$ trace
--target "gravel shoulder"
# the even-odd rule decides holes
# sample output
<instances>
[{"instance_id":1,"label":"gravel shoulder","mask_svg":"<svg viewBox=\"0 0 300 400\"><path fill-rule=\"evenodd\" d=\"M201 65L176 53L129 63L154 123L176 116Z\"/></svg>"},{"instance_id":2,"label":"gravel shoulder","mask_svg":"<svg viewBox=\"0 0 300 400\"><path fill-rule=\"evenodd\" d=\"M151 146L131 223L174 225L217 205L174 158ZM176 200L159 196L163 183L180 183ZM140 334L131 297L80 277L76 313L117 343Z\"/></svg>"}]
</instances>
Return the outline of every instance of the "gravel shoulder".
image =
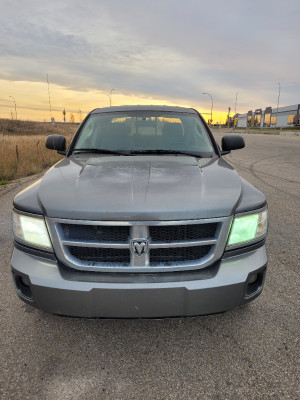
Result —
<instances>
[{"instance_id":1,"label":"gravel shoulder","mask_svg":"<svg viewBox=\"0 0 300 400\"><path fill-rule=\"evenodd\" d=\"M18 179L15 180L5 185L1 185L0 188L0 198L9 192L17 190L17 192L28 186L32 183L33 183L39 179L43 176L43 172L39 174L33 175Z\"/></svg>"}]
</instances>

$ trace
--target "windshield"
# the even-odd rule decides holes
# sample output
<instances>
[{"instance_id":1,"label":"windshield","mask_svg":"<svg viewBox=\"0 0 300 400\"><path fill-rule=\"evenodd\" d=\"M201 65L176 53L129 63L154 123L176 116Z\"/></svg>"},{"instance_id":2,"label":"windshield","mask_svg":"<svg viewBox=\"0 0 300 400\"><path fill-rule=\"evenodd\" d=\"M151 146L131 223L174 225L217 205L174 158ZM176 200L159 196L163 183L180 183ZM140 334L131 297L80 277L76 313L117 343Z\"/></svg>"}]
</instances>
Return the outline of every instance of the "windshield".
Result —
<instances>
[{"instance_id":1,"label":"windshield","mask_svg":"<svg viewBox=\"0 0 300 400\"><path fill-rule=\"evenodd\" d=\"M206 130L200 118L195 114L156 112L144 111L142 112L123 112L96 114L91 115L82 129L74 147L72 151L81 150L106 150L118 152L141 153L160 151L173 152L188 152L210 157L214 154L214 149Z\"/></svg>"}]
</instances>

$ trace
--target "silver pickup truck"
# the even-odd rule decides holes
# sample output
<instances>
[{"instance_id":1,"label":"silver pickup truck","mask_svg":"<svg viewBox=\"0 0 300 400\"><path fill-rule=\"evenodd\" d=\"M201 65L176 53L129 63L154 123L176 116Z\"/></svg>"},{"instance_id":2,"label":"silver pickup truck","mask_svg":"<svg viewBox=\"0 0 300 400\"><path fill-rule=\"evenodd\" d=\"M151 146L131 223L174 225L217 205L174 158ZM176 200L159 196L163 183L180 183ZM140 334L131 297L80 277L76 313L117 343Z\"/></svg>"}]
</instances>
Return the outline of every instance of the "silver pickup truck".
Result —
<instances>
[{"instance_id":1,"label":"silver pickup truck","mask_svg":"<svg viewBox=\"0 0 300 400\"><path fill-rule=\"evenodd\" d=\"M218 146L205 122L196 110L189 108L158 106L125 106L95 109L83 121L66 151L66 139L60 135L49 135L46 141L46 147L66 156L55 165L38 181L15 196L13 213L14 247L11 264L17 294L24 302L53 314L80 317L126 318L152 318L194 316L222 312L250 302L261 293L265 279L267 260L265 241L267 230L267 206L265 196L248 182L240 177L223 156L233 150L245 147L244 139L237 134L222 137L222 150Z\"/></svg>"}]
</instances>

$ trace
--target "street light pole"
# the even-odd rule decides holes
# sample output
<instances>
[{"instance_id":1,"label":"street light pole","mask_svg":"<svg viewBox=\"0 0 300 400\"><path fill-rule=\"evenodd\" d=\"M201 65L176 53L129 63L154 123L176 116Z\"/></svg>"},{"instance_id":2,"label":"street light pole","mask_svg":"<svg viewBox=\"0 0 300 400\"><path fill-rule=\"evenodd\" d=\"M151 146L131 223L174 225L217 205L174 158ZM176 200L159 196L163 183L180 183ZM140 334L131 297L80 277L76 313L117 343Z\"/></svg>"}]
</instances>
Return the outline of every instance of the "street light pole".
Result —
<instances>
[{"instance_id":1,"label":"street light pole","mask_svg":"<svg viewBox=\"0 0 300 400\"><path fill-rule=\"evenodd\" d=\"M111 89L110 92L111 93L106 95L109 97L110 103L110 108L112 105L112 101L111 100L112 96L112 92L116 89Z\"/></svg>"},{"instance_id":2,"label":"street light pole","mask_svg":"<svg viewBox=\"0 0 300 400\"><path fill-rule=\"evenodd\" d=\"M236 94L235 107L235 115L236 113L236 109L237 101L238 91Z\"/></svg>"},{"instance_id":3,"label":"street light pole","mask_svg":"<svg viewBox=\"0 0 300 400\"><path fill-rule=\"evenodd\" d=\"M236 116L236 112L237 100L238 92L236 93L235 106L235 117L233 125L233 132L235 129L235 124Z\"/></svg>"},{"instance_id":4,"label":"street light pole","mask_svg":"<svg viewBox=\"0 0 300 400\"><path fill-rule=\"evenodd\" d=\"M201 94L208 95L210 97L212 102L211 107L211 122L212 124L212 119L213 105L213 97L208 93L206 92Z\"/></svg>"},{"instance_id":5,"label":"street light pole","mask_svg":"<svg viewBox=\"0 0 300 400\"><path fill-rule=\"evenodd\" d=\"M280 82L278 82L279 90L278 94L277 107L276 119L275 128L277 127L278 113L279 104L280 94Z\"/></svg>"},{"instance_id":6,"label":"street light pole","mask_svg":"<svg viewBox=\"0 0 300 400\"><path fill-rule=\"evenodd\" d=\"M16 102L13 96L8 96L13 99L15 107L15 111L16 119L17 121L17 113Z\"/></svg>"}]
</instances>

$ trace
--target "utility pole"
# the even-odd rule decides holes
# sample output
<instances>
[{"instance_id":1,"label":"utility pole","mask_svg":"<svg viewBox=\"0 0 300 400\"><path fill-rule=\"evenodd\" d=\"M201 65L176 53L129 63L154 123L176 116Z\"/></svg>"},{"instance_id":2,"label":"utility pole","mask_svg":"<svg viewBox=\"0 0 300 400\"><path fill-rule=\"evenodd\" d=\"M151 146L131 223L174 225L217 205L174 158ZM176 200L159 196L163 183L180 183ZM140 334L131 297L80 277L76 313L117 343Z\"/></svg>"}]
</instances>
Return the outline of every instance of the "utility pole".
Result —
<instances>
[{"instance_id":1,"label":"utility pole","mask_svg":"<svg viewBox=\"0 0 300 400\"><path fill-rule=\"evenodd\" d=\"M48 75L47 73L47 77L48 91L49 106L50 112L50 121L52 121L52 111L51 102L50 93L50 89Z\"/></svg>"},{"instance_id":2,"label":"utility pole","mask_svg":"<svg viewBox=\"0 0 300 400\"><path fill-rule=\"evenodd\" d=\"M13 96L8 96L13 99L15 107L15 111L16 119L17 121L17 113L16 102Z\"/></svg>"}]
</instances>

